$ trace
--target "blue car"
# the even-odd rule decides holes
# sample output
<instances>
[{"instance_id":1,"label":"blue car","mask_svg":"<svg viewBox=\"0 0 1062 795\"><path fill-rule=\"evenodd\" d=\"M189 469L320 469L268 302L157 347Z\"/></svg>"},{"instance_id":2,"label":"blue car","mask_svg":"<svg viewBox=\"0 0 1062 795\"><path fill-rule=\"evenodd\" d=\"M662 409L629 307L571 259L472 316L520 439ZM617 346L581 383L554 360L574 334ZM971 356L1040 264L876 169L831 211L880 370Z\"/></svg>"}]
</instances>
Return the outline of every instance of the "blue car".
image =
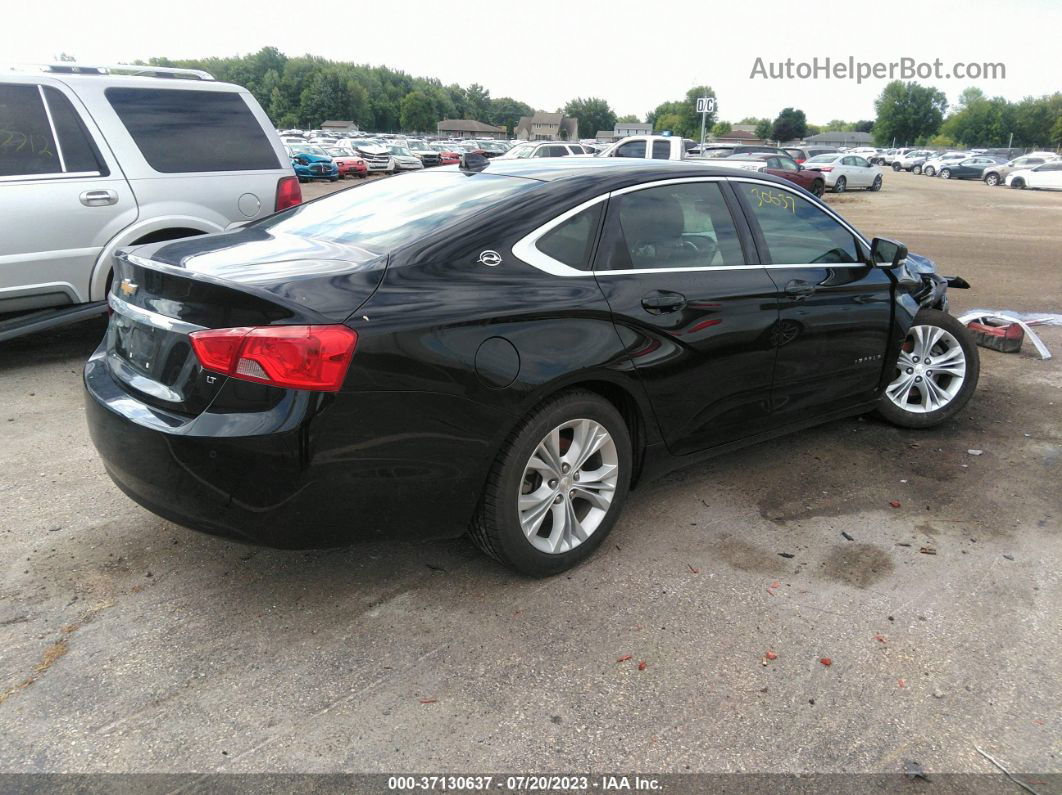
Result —
<instances>
[{"instance_id":1,"label":"blue car","mask_svg":"<svg viewBox=\"0 0 1062 795\"><path fill-rule=\"evenodd\" d=\"M339 169L331 157L323 150L318 147L310 145L295 145L288 148L295 173L300 182L306 182L316 179L326 179L335 183L339 178Z\"/></svg>"}]
</instances>

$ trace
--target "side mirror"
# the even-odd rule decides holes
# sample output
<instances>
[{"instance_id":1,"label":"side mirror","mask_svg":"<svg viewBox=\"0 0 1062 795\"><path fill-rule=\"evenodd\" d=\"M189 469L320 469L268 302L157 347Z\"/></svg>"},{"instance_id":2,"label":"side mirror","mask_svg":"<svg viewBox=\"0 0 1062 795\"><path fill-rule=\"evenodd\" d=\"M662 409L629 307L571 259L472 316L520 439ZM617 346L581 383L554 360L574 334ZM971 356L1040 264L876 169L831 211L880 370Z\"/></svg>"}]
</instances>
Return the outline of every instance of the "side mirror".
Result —
<instances>
[{"instance_id":1,"label":"side mirror","mask_svg":"<svg viewBox=\"0 0 1062 795\"><path fill-rule=\"evenodd\" d=\"M872 240L871 249L871 260L875 266L883 268L894 268L906 261L908 254L908 248L903 244L890 239L876 237Z\"/></svg>"}]
</instances>

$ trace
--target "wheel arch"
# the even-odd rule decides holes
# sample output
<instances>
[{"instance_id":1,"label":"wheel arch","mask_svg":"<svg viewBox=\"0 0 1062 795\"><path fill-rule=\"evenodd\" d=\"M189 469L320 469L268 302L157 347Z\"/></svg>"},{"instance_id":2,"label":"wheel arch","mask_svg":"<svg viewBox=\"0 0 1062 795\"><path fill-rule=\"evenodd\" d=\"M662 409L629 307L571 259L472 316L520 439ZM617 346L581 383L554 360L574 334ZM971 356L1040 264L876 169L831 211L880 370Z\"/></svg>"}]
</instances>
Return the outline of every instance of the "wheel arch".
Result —
<instances>
[{"instance_id":1,"label":"wheel arch","mask_svg":"<svg viewBox=\"0 0 1062 795\"><path fill-rule=\"evenodd\" d=\"M171 216L155 218L128 227L109 241L97 258L89 284L89 300L102 300L105 296L113 266L113 258L118 249L127 246L156 242L190 236L224 231L223 227L203 219L190 216Z\"/></svg>"}]
</instances>

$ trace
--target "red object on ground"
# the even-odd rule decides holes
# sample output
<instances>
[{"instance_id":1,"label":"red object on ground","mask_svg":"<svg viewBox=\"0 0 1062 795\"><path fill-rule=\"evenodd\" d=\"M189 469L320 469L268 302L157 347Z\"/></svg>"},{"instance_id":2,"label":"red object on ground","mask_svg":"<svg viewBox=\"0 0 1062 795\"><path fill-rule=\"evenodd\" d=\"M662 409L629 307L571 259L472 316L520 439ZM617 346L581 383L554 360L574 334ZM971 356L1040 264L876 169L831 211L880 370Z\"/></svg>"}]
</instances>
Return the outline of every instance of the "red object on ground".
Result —
<instances>
[{"instance_id":1,"label":"red object on ground","mask_svg":"<svg viewBox=\"0 0 1062 795\"><path fill-rule=\"evenodd\" d=\"M889 503L892 508L900 508L901 506L901 502L897 500L893 500Z\"/></svg>"},{"instance_id":2,"label":"red object on ground","mask_svg":"<svg viewBox=\"0 0 1062 795\"><path fill-rule=\"evenodd\" d=\"M639 671L643 671L645 670L647 666L646 662L642 661L641 660L638 664L638 669Z\"/></svg>"},{"instance_id":3,"label":"red object on ground","mask_svg":"<svg viewBox=\"0 0 1062 795\"><path fill-rule=\"evenodd\" d=\"M818 660L823 666L830 667L832 664L832 659L829 657L823 657Z\"/></svg>"},{"instance_id":4,"label":"red object on ground","mask_svg":"<svg viewBox=\"0 0 1062 795\"><path fill-rule=\"evenodd\" d=\"M976 343L980 346L1007 353L1020 351L1024 338L1024 331L1018 323L998 323L991 321L983 322L973 321L967 324L967 328L973 333Z\"/></svg>"},{"instance_id":5,"label":"red object on ground","mask_svg":"<svg viewBox=\"0 0 1062 795\"><path fill-rule=\"evenodd\" d=\"M769 660L773 660L777 659L778 655L773 651L769 650L764 654L765 658Z\"/></svg>"},{"instance_id":6,"label":"red object on ground","mask_svg":"<svg viewBox=\"0 0 1062 795\"><path fill-rule=\"evenodd\" d=\"M620 657L616 660L617 663L621 663L627 661L631 659L633 655L628 654Z\"/></svg>"}]
</instances>

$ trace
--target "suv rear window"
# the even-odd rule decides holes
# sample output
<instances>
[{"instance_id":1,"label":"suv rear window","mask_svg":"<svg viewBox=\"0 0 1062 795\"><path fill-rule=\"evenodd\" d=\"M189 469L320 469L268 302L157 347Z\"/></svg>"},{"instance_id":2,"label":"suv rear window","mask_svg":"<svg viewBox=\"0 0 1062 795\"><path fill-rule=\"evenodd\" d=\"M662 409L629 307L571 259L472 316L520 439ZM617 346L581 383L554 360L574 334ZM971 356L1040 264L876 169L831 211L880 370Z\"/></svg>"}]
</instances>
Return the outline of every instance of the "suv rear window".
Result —
<instances>
[{"instance_id":1,"label":"suv rear window","mask_svg":"<svg viewBox=\"0 0 1062 795\"><path fill-rule=\"evenodd\" d=\"M280 165L270 141L240 94L232 92L168 89L112 87L105 90L107 98L150 166L161 173L183 173L279 169Z\"/></svg>"},{"instance_id":2,"label":"suv rear window","mask_svg":"<svg viewBox=\"0 0 1062 795\"><path fill-rule=\"evenodd\" d=\"M61 173L62 169L38 87L34 85L0 84L0 176L23 176Z\"/></svg>"}]
</instances>

